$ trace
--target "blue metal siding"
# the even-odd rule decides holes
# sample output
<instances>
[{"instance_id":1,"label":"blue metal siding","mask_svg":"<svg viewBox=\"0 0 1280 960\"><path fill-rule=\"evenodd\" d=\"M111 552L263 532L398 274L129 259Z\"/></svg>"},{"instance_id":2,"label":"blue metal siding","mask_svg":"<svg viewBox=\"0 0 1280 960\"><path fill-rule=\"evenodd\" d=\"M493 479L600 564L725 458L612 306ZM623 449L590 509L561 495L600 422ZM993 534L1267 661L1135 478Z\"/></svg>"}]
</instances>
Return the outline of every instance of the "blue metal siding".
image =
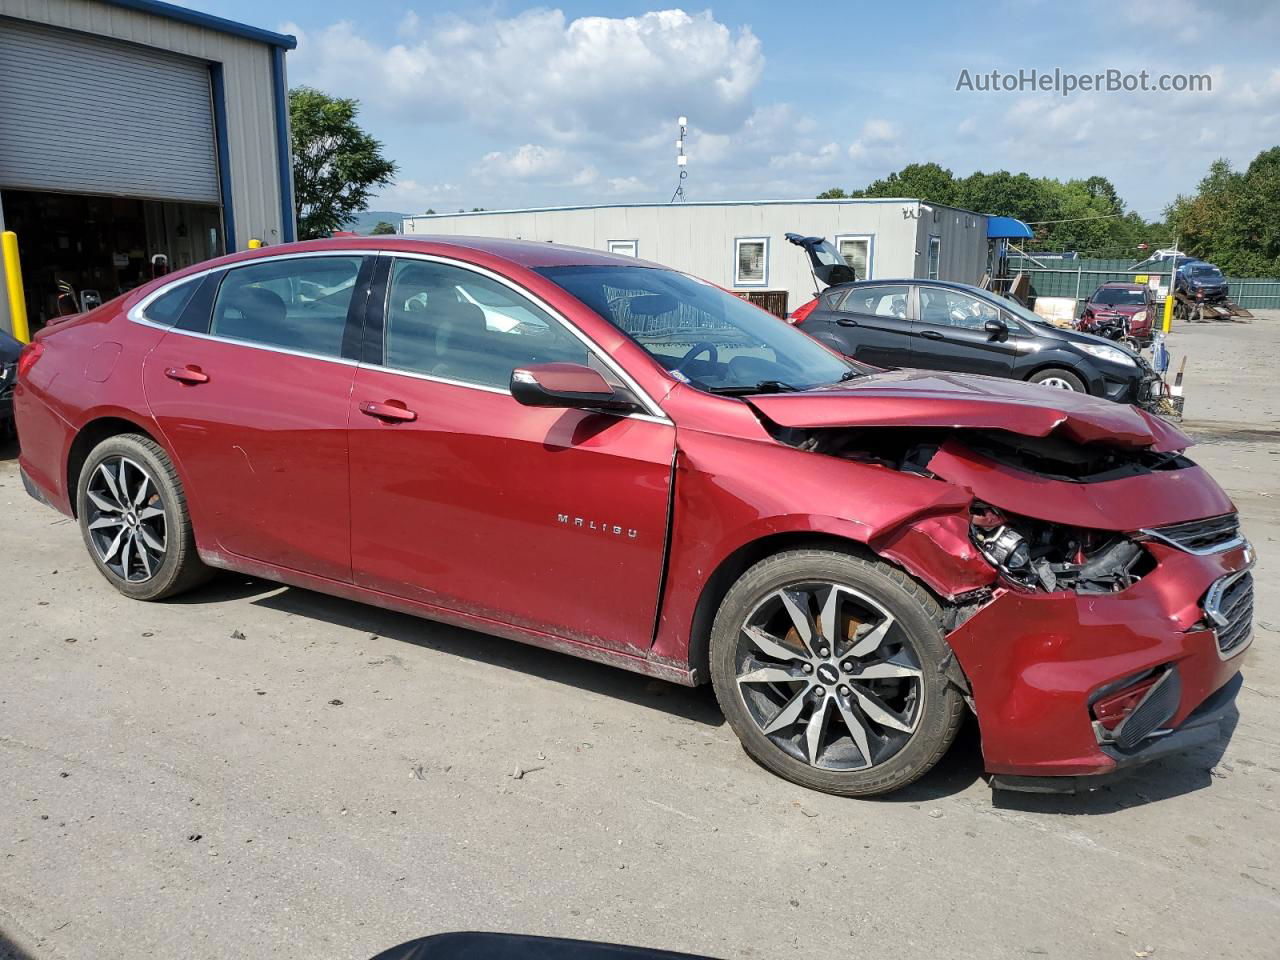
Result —
<instances>
[{"instance_id":1,"label":"blue metal siding","mask_svg":"<svg viewBox=\"0 0 1280 960\"><path fill-rule=\"evenodd\" d=\"M235 224L232 197L232 185L223 71L222 63L213 63L209 66L215 131L216 146L224 230L224 251L228 253L236 250Z\"/></svg>"},{"instance_id":2,"label":"blue metal siding","mask_svg":"<svg viewBox=\"0 0 1280 960\"><path fill-rule=\"evenodd\" d=\"M272 68L276 116L276 143L280 189L280 201L282 236L283 242L290 242L296 239L296 230L291 161L291 148L288 109L288 92L286 87L285 54L283 47L276 46L273 50Z\"/></svg>"}]
</instances>

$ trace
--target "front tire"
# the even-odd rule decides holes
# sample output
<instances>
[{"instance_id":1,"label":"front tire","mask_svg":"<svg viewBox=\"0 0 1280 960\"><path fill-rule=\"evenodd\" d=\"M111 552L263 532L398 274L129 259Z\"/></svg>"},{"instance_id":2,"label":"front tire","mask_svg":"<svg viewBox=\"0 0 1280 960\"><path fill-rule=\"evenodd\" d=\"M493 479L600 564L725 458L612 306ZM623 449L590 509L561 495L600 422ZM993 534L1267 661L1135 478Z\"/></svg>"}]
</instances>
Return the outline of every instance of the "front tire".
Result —
<instances>
[{"instance_id":1,"label":"front tire","mask_svg":"<svg viewBox=\"0 0 1280 960\"><path fill-rule=\"evenodd\" d=\"M1083 393L1088 392L1084 383L1077 374L1065 369L1053 368L1039 371L1030 377L1028 382L1042 385L1047 387Z\"/></svg>"},{"instance_id":2,"label":"front tire","mask_svg":"<svg viewBox=\"0 0 1280 960\"><path fill-rule=\"evenodd\" d=\"M144 435L122 434L103 440L90 453L80 473L77 488L77 519L89 554L104 577L122 593L134 599L151 601L172 597L206 580L212 572L199 561L184 493L172 463L162 447Z\"/></svg>"},{"instance_id":3,"label":"front tire","mask_svg":"<svg viewBox=\"0 0 1280 960\"><path fill-rule=\"evenodd\" d=\"M710 645L710 673L719 705L747 753L774 773L805 787L840 796L871 796L897 790L916 780L935 765L953 741L962 718L963 698L944 673L949 651L942 634L939 606L921 586L890 565L828 550L798 550L775 555L752 566L728 592L715 618Z\"/></svg>"}]
</instances>

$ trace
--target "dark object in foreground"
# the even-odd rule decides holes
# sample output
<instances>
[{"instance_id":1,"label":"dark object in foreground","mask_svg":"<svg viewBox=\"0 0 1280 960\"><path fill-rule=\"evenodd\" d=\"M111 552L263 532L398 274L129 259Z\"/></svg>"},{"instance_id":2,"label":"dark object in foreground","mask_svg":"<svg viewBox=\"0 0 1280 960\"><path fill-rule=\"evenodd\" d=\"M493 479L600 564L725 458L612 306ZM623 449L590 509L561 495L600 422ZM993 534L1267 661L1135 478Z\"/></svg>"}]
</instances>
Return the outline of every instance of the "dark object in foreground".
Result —
<instances>
[{"instance_id":1,"label":"dark object in foreground","mask_svg":"<svg viewBox=\"0 0 1280 960\"><path fill-rule=\"evenodd\" d=\"M411 941L378 954L370 960L710 960L703 956L632 946L514 934L474 932L459 932L434 935Z\"/></svg>"}]
</instances>

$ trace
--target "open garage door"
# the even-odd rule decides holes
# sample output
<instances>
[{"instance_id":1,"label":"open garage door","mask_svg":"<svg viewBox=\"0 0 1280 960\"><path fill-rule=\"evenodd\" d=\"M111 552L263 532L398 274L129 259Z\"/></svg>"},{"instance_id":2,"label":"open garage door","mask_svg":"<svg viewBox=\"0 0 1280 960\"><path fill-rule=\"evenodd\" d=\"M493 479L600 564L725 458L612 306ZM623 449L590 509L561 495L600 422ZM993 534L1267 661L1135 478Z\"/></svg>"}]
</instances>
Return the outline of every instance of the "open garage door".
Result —
<instances>
[{"instance_id":1,"label":"open garage door","mask_svg":"<svg viewBox=\"0 0 1280 960\"><path fill-rule=\"evenodd\" d=\"M203 62L143 46L0 18L0 186L12 189L146 198L203 203L220 202L208 66Z\"/></svg>"}]
</instances>

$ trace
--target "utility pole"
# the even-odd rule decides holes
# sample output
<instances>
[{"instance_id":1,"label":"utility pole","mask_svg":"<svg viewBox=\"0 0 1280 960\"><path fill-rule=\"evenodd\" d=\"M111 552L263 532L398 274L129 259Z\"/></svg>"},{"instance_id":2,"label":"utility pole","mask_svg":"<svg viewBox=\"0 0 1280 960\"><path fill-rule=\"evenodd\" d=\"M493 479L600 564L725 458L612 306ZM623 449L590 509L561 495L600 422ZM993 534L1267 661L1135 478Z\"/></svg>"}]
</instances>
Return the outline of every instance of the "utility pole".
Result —
<instances>
[{"instance_id":1,"label":"utility pole","mask_svg":"<svg viewBox=\"0 0 1280 960\"><path fill-rule=\"evenodd\" d=\"M678 119L678 135L675 144L677 150L676 163L678 170L678 183L670 202L687 199L684 188L684 182L687 178L687 164L688 158L684 151L684 142L689 118L681 115Z\"/></svg>"}]
</instances>

